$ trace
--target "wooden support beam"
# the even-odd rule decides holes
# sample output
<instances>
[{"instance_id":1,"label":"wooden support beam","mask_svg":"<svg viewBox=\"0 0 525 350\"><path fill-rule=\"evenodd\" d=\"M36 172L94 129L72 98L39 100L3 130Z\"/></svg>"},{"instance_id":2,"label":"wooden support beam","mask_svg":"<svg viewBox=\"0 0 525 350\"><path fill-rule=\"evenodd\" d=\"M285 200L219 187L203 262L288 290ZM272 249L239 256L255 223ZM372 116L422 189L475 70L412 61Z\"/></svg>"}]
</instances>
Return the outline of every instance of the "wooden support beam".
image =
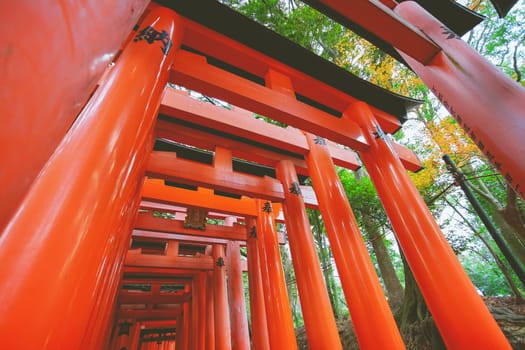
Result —
<instances>
[{"instance_id":1,"label":"wooden support beam","mask_svg":"<svg viewBox=\"0 0 525 350\"><path fill-rule=\"evenodd\" d=\"M207 128L212 128L222 132L272 147L277 148L303 156L307 155L309 151L304 135L300 130L292 128L282 128L254 118L252 113L241 108L228 109L193 99L183 91L167 88L159 111L165 115ZM156 132L159 137L211 150L217 145L231 149L235 157L274 167L279 160L288 159L293 162L299 174L308 175L304 160L282 154L276 154L271 151L244 142L215 135L163 120L158 120L156 127ZM360 163L353 151L339 147L333 142L328 142L329 150L335 164L355 171L360 167ZM416 171L421 170L421 163L415 154L409 149L393 142L395 149L407 170ZM328 116L343 125L347 121ZM388 119L388 114L377 112L384 115L383 119ZM292 99L295 103L299 103L293 97Z\"/></svg>"},{"instance_id":2,"label":"wooden support beam","mask_svg":"<svg viewBox=\"0 0 525 350\"><path fill-rule=\"evenodd\" d=\"M356 0L352 1L324 0L320 0L319 2L353 22L407 54L423 64L427 64L440 50L439 46L425 36L419 29L384 5L381 0Z\"/></svg>"},{"instance_id":3,"label":"wooden support beam","mask_svg":"<svg viewBox=\"0 0 525 350\"><path fill-rule=\"evenodd\" d=\"M246 197L239 199L228 198L223 196L214 195L212 190L200 188L196 191L188 190L164 185L164 181L156 179L146 179L144 185L142 195L143 199L163 202L161 204L168 203L211 210L215 210L235 215L236 216L253 217L257 210L254 200ZM318 206L313 189L309 186L302 185L300 189L306 193L304 200L307 207L314 209ZM279 212L281 207L279 203L273 203L277 207L276 212ZM160 212L166 208L160 207Z\"/></svg>"},{"instance_id":4,"label":"wooden support beam","mask_svg":"<svg viewBox=\"0 0 525 350\"><path fill-rule=\"evenodd\" d=\"M417 155L411 150L401 145L396 143L392 140L390 140L394 153L396 153L405 169L410 171L415 172L422 170L423 166Z\"/></svg>"},{"instance_id":5,"label":"wooden support beam","mask_svg":"<svg viewBox=\"0 0 525 350\"><path fill-rule=\"evenodd\" d=\"M165 284L172 284L183 285L185 286L191 284L191 277L171 278L165 279L167 278L162 278L161 280L157 279L153 276L149 276L142 278L138 278L134 277L124 276L122 280L122 284L158 284L156 285Z\"/></svg>"},{"instance_id":6,"label":"wooden support beam","mask_svg":"<svg viewBox=\"0 0 525 350\"><path fill-rule=\"evenodd\" d=\"M236 215L253 217L257 215L257 209L254 200L246 197L239 199L230 198L213 194L213 190L200 188L196 191L188 190L165 185L163 180L146 179L143 187L142 196L143 199L184 206L206 209Z\"/></svg>"},{"instance_id":7,"label":"wooden support beam","mask_svg":"<svg viewBox=\"0 0 525 350\"><path fill-rule=\"evenodd\" d=\"M130 250L125 258L124 265L129 266L163 268L167 268L189 270L212 270L214 262L212 258L204 255L198 257L172 256L142 254L138 251Z\"/></svg>"},{"instance_id":8,"label":"wooden support beam","mask_svg":"<svg viewBox=\"0 0 525 350\"><path fill-rule=\"evenodd\" d=\"M300 130L292 128L283 128L254 118L253 113L240 108L227 109L207 103L193 99L186 92L168 88L161 103L160 112L169 116L201 126L215 129L219 131L272 147L305 156L308 152L308 147L304 136ZM360 164L356 156L352 151L338 148L332 143L329 148L336 164L354 170L358 168ZM168 138L171 133L180 134L179 126L159 119L156 125L158 136ZM241 142L243 146L239 149L235 147L229 147L232 151L248 153L242 149L249 145ZM272 162L267 161L264 163L273 166L286 155L281 154L278 160L274 158ZM210 142L219 137L206 134ZM248 154L239 158L250 160L252 155ZM299 163L295 160L296 167L300 164L306 168L303 163ZM235 141L230 141L236 146Z\"/></svg>"},{"instance_id":9,"label":"wooden support beam","mask_svg":"<svg viewBox=\"0 0 525 350\"><path fill-rule=\"evenodd\" d=\"M236 223L232 226L224 226L208 224L205 230L188 229L184 227L183 221L162 218L153 216L151 212L140 212L137 217L135 224L136 229L178 234L190 236L205 237L215 238L229 240L246 240L246 234L245 227Z\"/></svg>"},{"instance_id":10,"label":"wooden support beam","mask_svg":"<svg viewBox=\"0 0 525 350\"><path fill-rule=\"evenodd\" d=\"M138 321L153 320L176 320L178 316L181 311L181 307L176 307L171 309L157 309L153 310L143 309L120 309L117 314L118 318L125 319L133 319Z\"/></svg>"},{"instance_id":11,"label":"wooden support beam","mask_svg":"<svg viewBox=\"0 0 525 350\"><path fill-rule=\"evenodd\" d=\"M209 244L221 244L225 245L232 240L226 239L216 238L204 237L193 235L188 235L169 233L151 231L143 230L134 230L132 236L133 237L139 237L156 239L167 240L174 240L178 242L196 243ZM282 245L285 244L284 238L284 234L281 232L277 232L278 243ZM242 246L246 246L246 241L242 240L235 240Z\"/></svg>"},{"instance_id":12,"label":"wooden support beam","mask_svg":"<svg viewBox=\"0 0 525 350\"><path fill-rule=\"evenodd\" d=\"M149 159L147 166L147 173L149 176L158 177L168 180L197 186L210 187L222 191L237 194L245 195L275 201L282 201L284 198L282 185L278 180L268 177L259 177L217 168L196 162L177 158L173 152L167 152L153 151Z\"/></svg>"},{"instance_id":13,"label":"wooden support beam","mask_svg":"<svg viewBox=\"0 0 525 350\"><path fill-rule=\"evenodd\" d=\"M171 328L176 327L177 322L175 321L177 320L149 320L151 321L146 321L142 322L142 326L143 325L145 329L156 328Z\"/></svg>"},{"instance_id":14,"label":"wooden support beam","mask_svg":"<svg viewBox=\"0 0 525 350\"><path fill-rule=\"evenodd\" d=\"M169 277L178 278L193 278L198 271L191 269L178 269L172 268L154 267L132 266L124 266L123 270L124 272L124 277L144 276L146 275L153 278L165 278Z\"/></svg>"},{"instance_id":15,"label":"wooden support beam","mask_svg":"<svg viewBox=\"0 0 525 350\"><path fill-rule=\"evenodd\" d=\"M132 237L140 237L158 239L171 240L175 240L179 242L195 243L210 244L226 244L231 240L218 238L205 237L194 235L186 235L170 233L159 232L142 230L134 230ZM242 247L245 245L245 241L239 241Z\"/></svg>"},{"instance_id":16,"label":"wooden support beam","mask_svg":"<svg viewBox=\"0 0 525 350\"><path fill-rule=\"evenodd\" d=\"M211 256L207 255L201 255L197 257L177 256L156 255L150 254L143 254L138 250L130 250L125 258L124 265L127 267L154 268L154 269L163 268L178 270L184 270L184 274L188 271L203 270L213 270L214 266L214 262ZM243 271L247 271L247 263L243 260L241 263ZM149 273L149 269L145 269L144 272Z\"/></svg>"},{"instance_id":17,"label":"wooden support beam","mask_svg":"<svg viewBox=\"0 0 525 350\"><path fill-rule=\"evenodd\" d=\"M158 294L129 292L121 291L118 297L119 304L179 304L190 300L192 294L186 293L162 293Z\"/></svg>"},{"instance_id":18,"label":"wooden support beam","mask_svg":"<svg viewBox=\"0 0 525 350\"><path fill-rule=\"evenodd\" d=\"M295 90L300 95L336 111L342 112L352 103L361 100L378 107L373 109L380 126L385 132L392 133L399 129L401 125L400 120L412 106L417 105L419 101L388 93L371 84L365 83L348 72L330 63L310 52L290 43L285 39L268 30L264 30L260 26L217 3L209 3L204 0L187 2L166 1L162 3L175 9L179 13L192 20L186 20L185 34L183 40L184 45L213 58L236 68L262 80L269 69L274 69L290 76ZM208 10L202 12L203 1L206 3Z\"/></svg>"},{"instance_id":19,"label":"wooden support beam","mask_svg":"<svg viewBox=\"0 0 525 350\"><path fill-rule=\"evenodd\" d=\"M275 91L208 64L205 57L182 50L178 50L171 74L171 81L185 86L191 89L220 98L239 106L281 122L319 135L357 150L365 150L368 145L359 126L354 122L342 120L318 109L310 106L284 94Z\"/></svg>"},{"instance_id":20,"label":"wooden support beam","mask_svg":"<svg viewBox=\"0 0 525 350\"><path fill-rule=\"evenodd\" d=\"M307 170L304 159L285 154L279 153L223 136L216 135L182 125L160 120L157 123L156 134L158 138L196 147L205 150L213 150L216 146L225 147L231 149L234 157L245 160L249 160L259 164L271 167L275 166L276 162L284 158L292 161L297 168L299 174L307 176ZM349 167L344 165L339 166Z\"/></svg>"},{"instance_id":21,"label":"wooden support beam","mask_svg":"<svg viewBox=\"0 0 525 350\"><path fill-rule=\"evenodd\" d=\"M178 206L150 201L146 201L142 200L140 204L140 209L151 211L165 212L167 213L178 214L176 213L185 214L187 210L187 207ZM208 218L211 218L223 220L229 217L233 217L237 219L235 220L242 221L244 218L240 216L234 216L234 215L217 212L212 212L208 211Z\"/></svg>"}]
</instances>

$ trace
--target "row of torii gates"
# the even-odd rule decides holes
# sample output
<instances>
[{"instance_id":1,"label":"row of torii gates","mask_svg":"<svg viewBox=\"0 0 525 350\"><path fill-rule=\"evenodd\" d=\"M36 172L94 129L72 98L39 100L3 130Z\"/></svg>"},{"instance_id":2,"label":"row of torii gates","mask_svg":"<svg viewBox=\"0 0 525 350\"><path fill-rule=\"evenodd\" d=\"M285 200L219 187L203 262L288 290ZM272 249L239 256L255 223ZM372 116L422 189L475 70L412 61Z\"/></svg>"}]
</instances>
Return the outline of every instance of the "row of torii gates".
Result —
<instances>
[{"instance_id":1,"label":"row of torii gates","mask_svg":"<svg viewBox=\"0 0 525 350\"><path fill-rule=\"evenodd\" d=\"M342 348L313 242L305 207L320 208L360 349L404 349L404 345L333 164L354 170L361 166L355 150L372 179L398 239L446 345L452 349L508 349L509 344L466 275L405 170L417 171L421 165L414 154L387 136L400 128L406 110L417 103L361 80L218 3L205 0L149 2L145 0L82 1L59 4L19 2L2 3L2 81L1 96L4 123L2 137L3 180L1 218L0 343L6 349L297 349L296 341L279 252L284 236L276 231L276 220L285 223L310 350ZM415 70L522 197L525 184L525 164L522 155L525 137L525 90L483 60L451 31L412 1L307 1L402 60ZM235 107L226 108L201 101L187 92L172 88L168 82L229 102ZM242 273L248 271L251 329L248 325ZM291 126L285 129L253 118L255 112ZM464 25L466 16L444 23ZM241 257L241 247L247 247L247 260ZM219 224L206 224L206 218L215 219ZM311 187L303 185L306 177L311 178Z\"/></svg>"}]
</instances>

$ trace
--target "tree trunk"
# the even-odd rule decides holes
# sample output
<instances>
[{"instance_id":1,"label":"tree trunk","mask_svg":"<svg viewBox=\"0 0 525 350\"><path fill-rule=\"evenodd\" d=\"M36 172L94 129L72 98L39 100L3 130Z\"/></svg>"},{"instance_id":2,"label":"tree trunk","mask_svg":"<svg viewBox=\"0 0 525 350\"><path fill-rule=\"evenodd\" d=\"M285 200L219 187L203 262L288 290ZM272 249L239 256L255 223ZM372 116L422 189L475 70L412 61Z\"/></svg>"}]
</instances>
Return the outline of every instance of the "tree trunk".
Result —
<instances>
[{"instance_id":1,"label":"tree trunk","mask_svg":"<svg viewBox=\"0 0 525 350\"><path fill-rule=\"evenodd\" d=\"M523 218L525 215L524 210L518 206L518 199L515 192L505 184L505 190L507 195L505 199L505 206L500 202L480 178L475 178L469 181L469 184L474 191L483 201L489 208L488 212L491 216L495 224L499 229L513 254L520 265L525 269L525 226ZM475 169L470 165L466 165L465 168L468 173L475 173Z\"/></svg>"},{"instance_id":2,"label":"tree trunk","mask_svg":"<svg viewBox=\"0 0 525 350\"><path fill-rule=\"evenodd\" d=\"M293 265L290 257L285 247L281 246L280 248L280 252L285 279L288 295L290 305L292 313L295 328L303 323L301 310L298 304L298 297L297 286L293 269Z\"/></svg>"},{"instance_id":3,"label":"tree trunk","mask_svg":"<svg viewBox=\"0 0 525 350\"><path fill-rule=\"evenodd\" d=\"M333 271L333 267L329 251L323 230L321 222L319 218L319 211L315 210L308 210L308 214L315 240L317 244L317 250L321 266L331 305L336 319L340 317L340 310L334 282Z\"/></svg>"},{"instance_id":4,"label":"tree trunk","mask_svg":"<svg viewBox=\"0 0 525 350\"><path fill-rule=\"evenodd\" d=\"M487 249L502 272L509 286L513 292L516 298L516 302L522 303L523 299L519 290L513 281L509 270L497 253L492 247L488 241L467 219L452 203L445 198L445 202L457 213L468 227L472 230L473 234L477 236L482 242Z\"/></svg>"},{"instance_id":5,"label":"tree trunk","mask_svg":"<svg viewBox=\"0 0 525 350\"><path fill-rule=\"evenodd\" d=\"M384 282L388 297L389 304L393 310L397 310L401 306L403 299L403 288L397 276L389 254L382 237L370 214L363 210L360 211L363 219L363 225L375 253L380 272Z\"/></svg>"},{"instance_id":6,"label":"tree trunk","mask_svg":"<svg viewBox=\"0 0 525 350\"><path fill-rule=\"evenodd\" d=\"M519 289L516 285L512 279L511 273L505 264L500 258L497 254L495 250L491 247L489 243L481 233L477 235L488 250L494 259L496 263L502 272L508 284L512 291L515 296L516 300L520 304L524 302L523 298Z\"/></svg>"},{"instance_id":7,"label":"tree trunk","mask_svg":"<svg viewBox=\"0 0 525 350\"><path fill-rule=\"evenodd\" d=\"M407 349L428 350L445 350L446 348L431 316L422 295L411 271L403 255L402 256L405 274L405 290L403 303L395 316L396 320Z\"/></svg>"}]
</instances>

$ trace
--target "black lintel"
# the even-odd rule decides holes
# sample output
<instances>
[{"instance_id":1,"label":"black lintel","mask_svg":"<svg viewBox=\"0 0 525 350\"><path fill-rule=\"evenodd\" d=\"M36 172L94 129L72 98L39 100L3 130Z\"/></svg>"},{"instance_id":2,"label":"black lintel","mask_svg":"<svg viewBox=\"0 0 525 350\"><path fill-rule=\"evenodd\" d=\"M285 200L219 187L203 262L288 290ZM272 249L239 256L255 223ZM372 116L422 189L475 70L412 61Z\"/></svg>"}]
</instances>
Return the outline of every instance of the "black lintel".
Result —
<instances>
[{"instance_id":1,"label":"black lintel","mask_svg":"<svg viewBox=\"0 0 525 350\"><path fill-rule=\"evenodd\" d=\"M471 30L477 25L483 21L485 17L456 2L452 0L413 0L424 8L457 35L462 36Z\"/></svg>"},{"instance_id":2,"label":"black lintel","mask_svg":"<svg viewBox=\"0 0 525 350\"><path fill-rule=\"evenodd\" d=\"M155 143L154 150L159 151L175 152L178 157L206 164L211 165L213 161L213 152L202 150L173 142L168 142L163 140L157 139ZM239 159L234 158L232 164L232 170L251 175L260 176L260 177L267 176L275 178L275 168L270 167ZM303 184L307 177L298 174L299 182Z\"/></svg>"},{"instance_id":3,"label":"black lintel","mask_svg":"<svg viewBox=\"0 0 525 350\"><path fill-rule=\"evenodd\" d=\"M158 0L157 3L172 9L181 15L243 44L333 87L355 98L363 101L404 121L408 111L421 103L421 101L393 93L358 77L261 25L241 14L213 0L195 0L187 1L165 0ZM198 46L192 49L199 50Z\"/></svg>"}]
</instances>

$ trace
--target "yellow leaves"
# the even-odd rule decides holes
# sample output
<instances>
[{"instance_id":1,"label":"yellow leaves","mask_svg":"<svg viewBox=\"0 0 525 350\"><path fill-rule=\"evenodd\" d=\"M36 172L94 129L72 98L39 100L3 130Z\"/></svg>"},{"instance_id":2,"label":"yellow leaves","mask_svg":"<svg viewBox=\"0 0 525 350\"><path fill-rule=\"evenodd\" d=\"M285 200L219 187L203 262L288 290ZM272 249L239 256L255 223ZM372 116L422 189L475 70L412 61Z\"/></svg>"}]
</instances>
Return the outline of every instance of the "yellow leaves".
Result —
<instances>
[{"instance_id":1,"label":"yellow leaves","mask_svg":"<svg viewBox=\"0 0 525 350\"><path fill-rule=\"evenodd\" d=\"M411 173L409 174L416 187L420 190L423 190L429 188L434 184L437 177L441 174L441 170L439 166L435 166L438 160L435 153L428 158L427 158L422 161L424 169L416 173Z\"/></svg>"},{"instance_id":2,"label":"yellow leaves","mask_svg":"<svg viewBox=\"0 0 525 350\"><path fill-rule=\"evenodd\" d=\"M419 152L423 164L425 168L418 173L410 175L416 186L420 191L424 191L429 188L435 183L436 179L446 171L441 158L444 154L448 154L454 158L459 168L474 156L482 156L476 145L467 137L465 133L451 116L447 117L426 122L424 131L426 134L421 145L423 152Z\"/></svg>"},{"instance_id":3,"label":"yellow leaves","mask_svg":"<svg viewBox=\"0 0 525 350\"><path fill-rule=\"evenodd\" d=\"M347 31L335 46L338 53L335 63L340 66L347 69L358 76L386 89L404 95L412 95L416 88L423 85L419 78L412 72L394 59L351 31Z\"/></svg>"},{"instance_id":4,"label":"yellow leaves","mask_svg":"<svg viewBox=\"0 0 525 350\"><path fill-rule=\"evenodd\" d=\"M466 160L470 159L474 155L480 155L480 152L476 145L467 137L464 131L460 128L455 120L450 115L442 119L429 122L427 126L433 140L439 147L442 153L455 156L458 167L462 166Z\"/></svg>"}]
</instances>

